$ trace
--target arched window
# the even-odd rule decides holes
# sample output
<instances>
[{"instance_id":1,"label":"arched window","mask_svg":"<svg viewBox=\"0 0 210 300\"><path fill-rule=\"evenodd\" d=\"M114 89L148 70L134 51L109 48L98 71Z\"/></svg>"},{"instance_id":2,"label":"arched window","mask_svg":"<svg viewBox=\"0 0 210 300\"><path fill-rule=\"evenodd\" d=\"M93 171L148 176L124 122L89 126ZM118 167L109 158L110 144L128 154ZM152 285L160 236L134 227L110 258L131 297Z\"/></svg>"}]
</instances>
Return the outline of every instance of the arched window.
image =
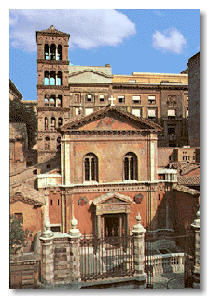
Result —
<instances>
[{"instance_id":1,"label":"arched window","mask_svg":"<svg viewBox=\"0 0 210 300\"><path fill-rule=\"evenodd\" d=\"M44 85L49 85L50 83L50 75L49 71L45 71L44 76Z\"/></svg>"},{"instance_id":2,"label":"arched window","mask_svg":"<svg viewBox=\"0 0 210 300\"><path fill-rule=\"evenodd\" d=\"M59 70L57 74L56 85L62 85L62 72L60 71Z\"/></svg>"},{"instance_id":3,"label":"arched window","mask_svg":"<svg viewBox=\"0 0 210 300\"><path fill-rule=\"evenodd\" d=\"M56 106L56 102L55 97L56 96L52 95L50 97L50 105L51 107L55 107Z\"/></svg>"},{"instance_id":4,"label":"arched window","mask_svg":"<svg viewBox=\"0 0 210 300\"><path fill-rule=\"evenodd\" d=\"M130 152L126 154L124 158L124 180L138 180L138 164L137 157L134 153Z\"/></svg>"},{"instance_id":5,"label":"arched window","mask_svg":"<svg viewBox=\"0 0 210 300\"><path fill-rule=\"evenodd\" d=\"M48 124L49 126L48 122L48 118L46 116L45 118L45 124L44 122L45 126L45 130L48 130L49 129Z\"/></svg>"},{"instance_id":6,"label":"arched window","mask_svg":"<svg viewBox=\"0 0 210 300\"><path fill-rule=\"evenodd\" d=\"M58 118L58 127L62 126L63 122L63 120L60 116L60 118Z\"/></svg>"},{"instance_id":7,"label":"arched window","mask_svg":"<svg viewBox=\"0 0 210 300\"><path fill-rule=\"evenodd\" d=\"M49 106L49 100L46 96L45 99L45 106Z\"/></svg>"},{"instance_id":8,"label":"arched window","mask_svg":"<svg viewBox=\"0 0 210 300\"><path fill-rule=\"evenodd\" d=\"M56 48L55 44L51 44L50 49L50 60L56 60Z\"/></svg>"},{"instance_id":9,"label":"arched window","mask_svg":"<svg viewBox=\"0 0 210 300\"><path fill-rule=\"evenodd\" d=\"M57 107L62 107L62 95L58 95L57 100Z\"/></svg>"},{"instance_id":10,"label":"arched window","mask_svg":"<svg viewBox=\"0 0 210 300\"><path fill-rule=\"evenodd\" d=\"M50 74L50 85L55 85L56 79L56 75L55 71L51 71Z\"/></svg>"},{"instance_id":11,"label":"arched window","mask_svg":"<svg viewBox=\"0 0 210 300\"><path fill-rule=\"evenodd\" d=\"M53 116L51 119L51 129L54 130L55 130L56 126L56 120Z\"/></svg>"},{"instance_id":12,"label":"arched window","mask_svg":"<svg viewBox=\"0 0 210 300\"><path fill-rule=\"evenodd\" d=\"M57 60L62 60L62 46L60 45L58 45L57 56Z\"/></svg>"},{"instance_id":13,"label":"arched window","mask_svg":"<svg viewBox=\"0 0 210 300\"><path fill-rule=\"evenodd\" d=\"M47 136L45 138L45 150L50 150L50 138L51 137Z\"/></svg>"},{"instance_id":14,"label":"arched window","mask_svg":"<svg viewBox=\"0 0 210 300\"><path fill-rule=\"evenodd\" d=\"M98 181L98 158L92 153L88 153L84 158L84 177L85 181Z\"/></svg>"},{"instance_id":15,"label":"arched window","mask_svg":"<svg viewBox=\"0 0 210 300\"><path fill-rule=\"evenodd\" d=\"M50 58L49 45L47 44L45 44L45 51L44 49L45 53L45 60L49 60Z\"/></svg>"}]
</instances>

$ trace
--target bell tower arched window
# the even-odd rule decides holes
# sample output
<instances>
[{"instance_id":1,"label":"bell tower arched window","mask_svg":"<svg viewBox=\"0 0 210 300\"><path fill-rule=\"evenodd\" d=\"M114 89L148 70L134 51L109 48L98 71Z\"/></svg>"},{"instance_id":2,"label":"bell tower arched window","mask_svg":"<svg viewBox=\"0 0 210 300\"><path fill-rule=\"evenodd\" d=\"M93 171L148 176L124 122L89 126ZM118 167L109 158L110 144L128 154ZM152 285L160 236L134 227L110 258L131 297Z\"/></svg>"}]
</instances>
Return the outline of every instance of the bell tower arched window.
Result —
<instances>
[{"instance_id":1,"label":"bell tower arched window","mask_svg":"<svg viewBox=\"0 0 210 300\"><path fill-rule=\"evenodd\" d=\"M57 52L57 60L62 60L62 46L60 45L58 45Z\"/></svg>"},{"instance_id":2,"label":"bell tower arched window","mask_svg":"<svg viewBox=\"0 0 210 300\"><path fill-rule=\"evenodd\" d=\"M44 85L49 85L50 83L50 75L49 71L45 71L44 76Z\"/></svg>"},{"instance_id":3,"label":"bell tower arched window","mask_svg":"<svg viewBox=\"0 0 210 300\"><path fill-rule=\"evenodd\" d=\"M50 85L55 85L56 79L56 75L55 71L51 71L50 74Z\"/></svg>"},{"instance_id":4,"label":"bell tower arched window","mask_svg":"<svg viewBox=\"0 0 210 300\"><path fill-rule=\"evenodd\" d=\"M92 153L88 153L84 158L84 177L85 181L98 181L98 160L97 156L96 156Z\"/></svg>"},{"instance_id":5,"label":"bell tower arched window","mask_svg":"<svg viewBox=\"0 0 210 300\"><path fill-rule=\"evenodd\" d=\"M50 60L56 60L56 48L55 44L51 44L50 49Z\"/></svg>"},{"instance_id":6,"label":"bell tower arched window","mask_svg":"<svg viewBox=\"0 0 210 300\"><path fill-rule=\"evenodd\" d=\"M55 107L56 105L56 100L54 95L51 95L50 98L50 105L51 107Z\"/></svg>"},{"instance_id":7,"label":"bell tower arched window","mask_svg":"<svg viewBox=\"0 0 210 300\"><path fill-rule=\"evenodd\" d=\"M56 81L56 85L62 85L62 72L60 71L58 71Z\"/></svg>"},{"instance_id":8,"label":"bell tower arched window","mask_svg":"<svg viewBox=\"0 0 210 300\"><path fill-rule=\"evenodd\" d=\"M45 60L50 60L50 49L48 44L45 44Z\"/></svg>"},{"instance_id":9,"label":"bell tower arched window","mask_svg":"<svg viewBox=\"0 0 210 300\"><path fill-rule=\"evenodd\" d=\"M130 152L126 154L124 158L124 180L138 180L138 164L137 157L134 153Z\"/></svg>"},{"instance_id":10,"label":"bell tower arched window","mask_svg":"<svg viewBox=\"0 0 210 300\"><path fill-rule=\"evenodd\" d=\"M62 107L62 95L58 95L57 100L57 107Z\"/></svg>"}]
</instances>

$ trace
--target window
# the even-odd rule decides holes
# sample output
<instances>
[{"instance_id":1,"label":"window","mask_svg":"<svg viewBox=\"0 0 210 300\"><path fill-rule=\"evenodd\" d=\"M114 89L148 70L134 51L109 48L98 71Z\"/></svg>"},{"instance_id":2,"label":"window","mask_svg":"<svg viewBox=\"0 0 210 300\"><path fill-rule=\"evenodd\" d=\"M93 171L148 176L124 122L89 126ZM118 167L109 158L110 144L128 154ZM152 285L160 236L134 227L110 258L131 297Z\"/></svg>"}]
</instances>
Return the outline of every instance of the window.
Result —
<instances>
[{"instance_id":1,"label":"window","mask_svg":"<svg viewBox=\"0 0 210 300\"><path fill-rule=\"evenodd\" d=\"M125 96L124 95L120 95L119 97L118 95L118 103L125 103Z\"/></svg>"},{"instance_id":2,"label":"window","mask_svg":"<svg viewBox=\"0 0 210 300\"><path fill-rule=\"evenodd\" d=\"M155 119L156 117L156 109L148 109L147 113L148 117L148 119Z\"/></svg>"},{"instance_id":3,"label":"window","mask_svg":"<svg viewBox=\"0 0 210 300\"><path fill-rule=\"evenodd\" d=\"M53 94L51 97L50 95L50 107L55 107L56 106L56 102L55 97Z\"/></svg>"},{"instance_id":4,"label":"window","mask_svg":"<svg viewBox=\"0 0 210 300\"><path fill-rule=\"evenodd\" d=\"M58 95L57 100L57 107L62 107L62 95Z\"/></svg>"},{"instance_id":5,"label":"window","mask_svg":"<svg viewBox=\"0 0 210 300\"><path fill-rule=\"evenodd\" d=\"M44 121L45 129L46 130L50 129L49 128L49 125L48 127L49 123L48 125L48 119L49 118L45 117L45 123Z\"/></svg>"},{"instance_id":6,"label":"window","mask_svg":"<svg viewBox=\"0 0 210 300\"><path fill-rule=\"evenodd\" d=\"M51 71L50 74L50 83L49 84L51 85L55 85L56 75L55 71Z\"/></svg>"},{"instance_id":7,"label":"window","mask_svg":"<svg viewBox=\"0 0 210 300\"><path fill-rule=\"evenodd\" d=\"M79 94L75 94L75 103L79 103L80 101L80 95Z\"/></svg>"},{"instance_id":8,"label":"window","mask_svg":"<svg viewBox=\"0 0 210 300\"><path fill-rule=\"evenodd\" d=\"M149 95L148 98L148 104L156 104L156 96L154 95Z\"/></svg>"},{"instance_id":9,"label":"window","mask_svg":"<svg viewBox=\"0 0 210 300\"><path fill-rule=\"evenodd\" d=\"M50 60L55 60L56 58L56 48L55 44L52 44L50 47Z\"/></svg>"},{"instance_id":10,"label":"window","mask_svg":"<svg viewBox=\"0 0 210 300\"><path fill-rule=\"evenodd\" d=\"M101 95L99 96L100 102L104 102L104 98L105 100L104 95Z\"/></svg>"},{"instance_id":11,"label":"window","mask_svg":"<svg viewBox=\"0 0 210 300\"><path fill-rule=\"evenodd\" d=\"M62 60L62 46L60 45L58 45L57 54L57 60Z\"/></svg>"},{"instance_id":12,"label":"window","mask_svg":"<svg viewBox=\"0 0 210 300\"><path fill-rule=\"evenodd\" d=\"M173 126L168 126L168 135L176 134L175 133L175 127Z\"/></svg>"},{"instance_id":13,"label":"window","mask_svg":"<svg viewBox=\"0 0 210 300\"><path fill-rule=\"evenodd\" d=\"M133 103L136 104L138 103L139 105L141 103L141 99L139 95L133 95L132 98Z\"/></svg>"},{"instance_id":14,"label":"window","mask_svg":"<svg viewBox=\"0 0 210 300\"><path fill-rule=\"evenodd\" d=\"M62 85L62 72L60 71L59 70L57 74L56 85Z\"/></svg>"},{"instance_id":15,"label":"window","mask_svg":"<svg viewBox=\"0 0 210 300\"><path fill-rule=\"evenodd\" d=\"M23 224L23 214L21 213L14 213L14 214L16 218L20 223L21 224Z\"/></svg>"},{"instance_id":16,"label":"window","mask_svg":"<svg viewBox=\"0 0 210 300\"><path fill-rule=\"evenodd\" d=\"M76 106L75 111L76 116L82 114L82 108L81 107L77 107Z\"/></svg>"},{"instance_id":17,"label":"window","mask_svg":"<svg viewBox=\"0 0 210 300\"><path fill-rule=\"evenodd\" d=\"M186 117L188 120L189 115L189 111L187 107L186 113Z\"/></svg>"},{"instance_id":18,"label":"window","mask_svg":"<svg viewBox=\"0 0 210 300\"><path fill-rule=\"evenodd\" d=\"M86 97L86 101L89 102L91 102L93 100L93 96L90 94L89 93Z\"/></svg>"},{"instance_id":19,"label":"window","mask_svg":"<svg viewBox=\"0 0 210 300\"><path fill-rule=\"evenodd\" d=\"M55 130L56 126L56 120L53 116L51 119L51 129L54 130Z\"/></svg>"},{"instance_id":20,"label":"window","mask_svg":"<svg viewBox=\"0 0 210 300\"><path fill-rule=\"evenodd\" d=\"M169 109L168 112L168 118L170 119L174 119L176 116L175 109Z\"/></svg>"},{"instance_id":21,"label":"window","mask_svg":"<svg viewBox=\"0 0 210 300\"><path fill-rule=\"evenodd\" d=\"M89 115L93 113L93 108L85 108L85 115Z\"/></svg>"},{"instance_id":22,"label":"window","mask_svg":"<svg viewBox=\"0 0 210 300\"><path fill-rule=\"evenodd\" d=\"M141 108L132 108L132 114L135 115L135 116L140 118L142 115L142 113Z\"/></svg>"},{"instance_id":23,"label":"window","mask_svg":"<svg viewBox=\"0 0 210 300\"><path fill-rule=\"evenodd\" d=\"M130 152L126 154L124 158L124 180L138 180L138 170L137 161L137 157L134 153Z\"/></svg>"},{"instance_id":24,"label":"window","mask_svg":"<svg viewBox=\"0 0 210 300\"><path fill-rule=\"evenodd\" d=\"M50 137L48 136L46 136L45 141L45 150L50 150Z\"/></svg>"},{"instance_id":25,"label":"window","mask_svg":"<svg viewBox=\"0 0 210 300\"><path fill-rule=\"evenodd\" d=\"M84 161L84 177L85 181L98 181L98 159L93 153L89 153L85 156Z\"/></svg>"},{"instance_id":26,"label":"window","mask_svg":"<svg viewBox=\"0 0 210 300\"><path fill-rule=\"evenodd\" d=\"M45 44L45 60L49 60L50 59L49 50L49 45Z\"/></svg>"},{"instance_id":27,"label":"window","mask_svg":"<svg viewBox=\"0 0 210 300\"><path fill-rule=\"evenodd\" d=\"M61 127L63 123L63 119L61 118L62 117L58 118L58 127Z\"/></svg>"},{"instance_id":28,"label":"window","mask_svg":"<svg viewBox=\"0 0 210 300\"><path fill-rule=\"evenodd\" d=\"M50 73L47 71L45 71L44 76L44 85L49 85L50 83Z\"/></svg>"},{"instance_id":29,"label":"window","mask_svg":"<svg viewBox=\"0 0 210 300\"><path fill-rule=\"evenodd\" d=\"M49 99L45 97L45 106L49 106Z\"/></svg>"},{"instance_id":30,"label":"window","mask_svg":"<svg viewBox=\"0 0 210 300\"><path fill-rule=\"evenodd\" d=\"M190 160L190 156L183 156L183 161L189 161Z\"/></svg>"}]
</instances>

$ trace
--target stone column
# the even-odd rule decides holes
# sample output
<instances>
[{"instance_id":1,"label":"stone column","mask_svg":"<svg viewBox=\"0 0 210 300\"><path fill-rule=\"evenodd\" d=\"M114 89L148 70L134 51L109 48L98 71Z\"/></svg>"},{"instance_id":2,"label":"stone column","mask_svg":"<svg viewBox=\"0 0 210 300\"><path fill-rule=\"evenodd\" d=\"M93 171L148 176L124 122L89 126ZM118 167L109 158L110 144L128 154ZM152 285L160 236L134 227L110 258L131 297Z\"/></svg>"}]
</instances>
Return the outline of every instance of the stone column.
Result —
<instances>
[{"instance_id":1,"label":"stone column","mask_svg":"<svg viewBox=\"0 0 210 300\"><path fill-rule=\"evenodd\" d=\"M145 267L145 233L146 231L142 225L140 224L141 218L140 214L139 213L136 217L137 222L138 223L133 226L132 234L133 232L133 244L134 250L133 248L134 258L134 275L135 277L139 277L139 280L144 281L146 281L146 275L144 271Z\"/></svg>"},{"instance_id":2,"label":"stone column","mask_svg":"<svg viewBox=\"0 0 210 300\"><path fill-rule=\"evenodd\" d=\"M195 246L194 263L193 276L192 281L193 279L192 287L195 289L200 289L200 210L199 210L196 215L196 219L194 221L191 225L192 229L193 228L195 235L194 233L195 239Z\"/></svg>"},{"instance_id":3,"label":"stone column","mask_svg":"<svg viewBox=\"0 0 210 300\"><path fill-rule=\"evenodd\" d=\"M71 228L69 233L70 243L70 270L69 275L70 273L70 278L69 278L72 285L75 285L75 288L78 288L78 284L81 280L80 275L80 254L79 250L80 244L80 240L81 234L77 228L76 229L78 222L74 217L71 221Z\"/></svg>"},{"instance_id":4,"label":"stone column","mask_svg":"<svg viewBox=\"0 0 210 300\"><path fill-rule=\"evenodd\" d=\"M49 223L47 222L45 226L45 230L42 234L40 238L42 250L41 259L41 272L42 278L41 280L45 287L49 287L53 286L54 282L54 259L53 238L53 233L51 232Z\"/></svg>"}]
</instances>

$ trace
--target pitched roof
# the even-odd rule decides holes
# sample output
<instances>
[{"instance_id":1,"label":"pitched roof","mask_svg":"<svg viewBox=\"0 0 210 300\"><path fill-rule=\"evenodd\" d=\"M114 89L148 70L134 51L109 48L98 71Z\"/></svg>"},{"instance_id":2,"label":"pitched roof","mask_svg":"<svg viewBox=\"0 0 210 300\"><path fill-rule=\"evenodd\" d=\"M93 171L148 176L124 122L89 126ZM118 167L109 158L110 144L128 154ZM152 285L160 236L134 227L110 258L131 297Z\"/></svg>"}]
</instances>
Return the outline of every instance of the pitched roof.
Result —
<instances>
[{"instance_id":1,"label":"pitched roof","mask_svg":"<svg viewBox=\"0 0 210 300\"><path fill-rule=\"evenodd\" d=\"M149 120L140 118L135 116L132 114L119 108L120 107L114 106L109 105L99 110L95 111L89 115L85 116L78 116L68 123L62 126L59 130L59 131L64 132L70 130L74 130L92 121L102 118L109 113L114 113L114 114L124 118L135 123L140 128L135 130L149 131L153 131L158 132L162 130L161 126Z\"/></svg>"},{"instance_id":2,"label":"pitched roof","mask_svg":"<svg viewBox=\"0 0 210 300\"><path fill-rule=\"evenodd\" d=\"M200 192L194 189L192 189L186 186L182 185L174 185L173 187L173 191L174 190L181 192L189 193L189 194L193 195L197 196L195 195L200 195Z\"/></svg>"},{"instance_id":3,"label":"pitched roof","mask_svg":"<svg viewBox=\"0 0 210 300\"><path fill-rule=\"evenodd\" d=\"M40 33L43 35L48 35L63 36L67 36L69 39L70 35L70 34L65 33L58 30L52 25L47 29L39 31L36 31L36 37L37 39L37 34Z\"/></svg>"},{"instance_id":4,"label":"pitched roof","mask_svg":"<svg viewBox=\"0 0 210 300\"><path fill-rule=\"evenodd\" d=\"M185 177L183 176L179 176L177 177L177 181L179 185L188 185L186 186L191 185L189 186L197 185L195 186L200 185L200 175L195 175L193 176L189 176Z\"/></svg>"},{"instance_id":5,"label":"pitched roof","mask_svg":"<svg viewBox=\"0 0 210 300\"><path fill-rule=\"evenodd\" d=\"M30 205L41 206L44 204L44 195L42 191L38 191L31 186L26 184L19 184L11 186L10 187L10 204L12 204L18 201L20 201Z\"/></svg>"}]
</instances>

